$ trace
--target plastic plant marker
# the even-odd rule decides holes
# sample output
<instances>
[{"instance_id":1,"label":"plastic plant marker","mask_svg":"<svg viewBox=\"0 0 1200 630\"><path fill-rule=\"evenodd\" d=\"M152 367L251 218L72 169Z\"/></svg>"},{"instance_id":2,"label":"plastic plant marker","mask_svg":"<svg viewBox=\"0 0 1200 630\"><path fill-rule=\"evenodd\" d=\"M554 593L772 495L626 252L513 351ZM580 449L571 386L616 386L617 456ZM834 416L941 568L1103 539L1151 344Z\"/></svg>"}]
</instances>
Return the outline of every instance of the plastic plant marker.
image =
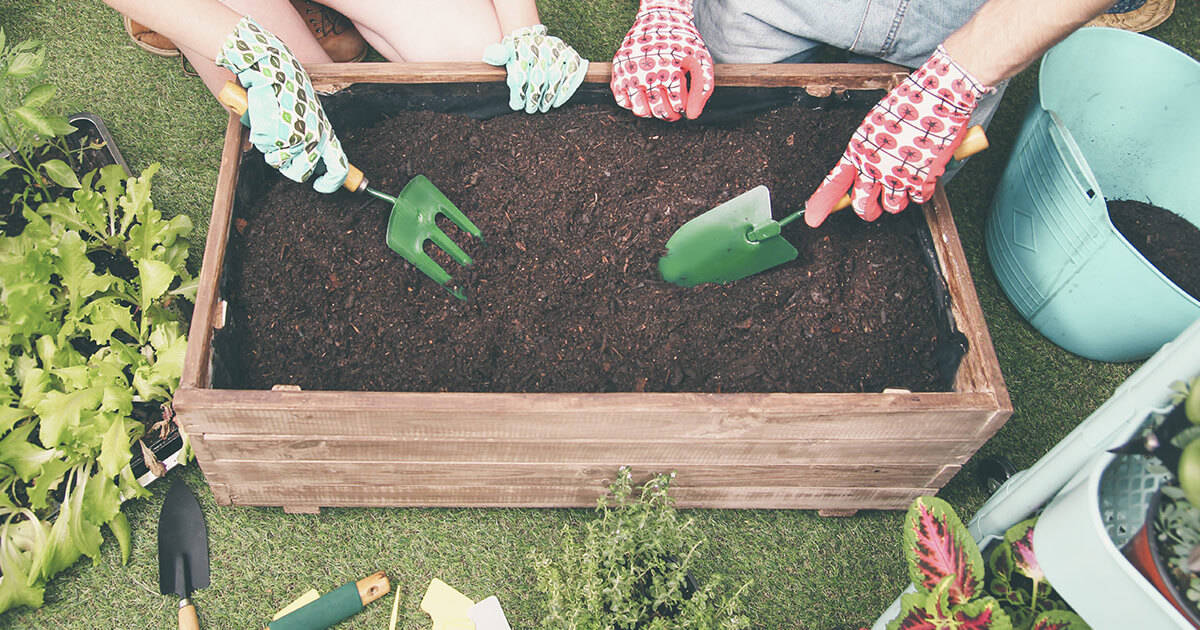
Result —
<instances>
[{"instance_id":1,"label":"plastic plant marker","mask_svg":"<svg viewBox=\"0 0 1200 630\"><path fill-rule=\"evenodd\" d=\"M475 624L468 615L469 610L474 606L475 602L437 578L433 578L420 604L420 609L428 614L433 622L432 630L475 630Z\"/></svg>"},{"instance_id":2,"label":"plastic plant marker","mask_svg":"<svg viewBox=\"0 0 1200 630\"><path fill-rule=\"evenodd\" d=\"M510 625L496 596L490 596L473 606L468 612L469 618L474 622L476 630L512 630Z\"/></svg>"},{"instance_id":3,"label":"plastic plant marker","mask_svg":"<svg viewBox=\"0 0 1200 630\"><path fill-rule=\"evenodd\" d=\"M271 620L276 620L320 598L320 593L315 589L310 589L294 600L276 613Z\"/></svg>"}]
</instances>

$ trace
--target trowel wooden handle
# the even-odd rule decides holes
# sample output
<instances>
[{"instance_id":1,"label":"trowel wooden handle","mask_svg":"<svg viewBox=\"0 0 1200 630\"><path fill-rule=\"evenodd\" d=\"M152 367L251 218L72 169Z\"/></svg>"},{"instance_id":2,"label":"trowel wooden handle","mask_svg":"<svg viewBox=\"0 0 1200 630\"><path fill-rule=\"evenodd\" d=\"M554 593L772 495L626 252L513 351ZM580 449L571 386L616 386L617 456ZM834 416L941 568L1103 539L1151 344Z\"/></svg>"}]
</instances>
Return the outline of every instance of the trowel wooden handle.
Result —
<instances>
[{"instance_id":1,"label":"trowel wooden handle","mask_svg":"<svg viewBox=\"0 0 1200 630\"><path fill-rule=\"evenodd\" d=\"M181 600L178 615L178 626L179 630L200 630L198 615L194 605L186 598Z\"/></svg>"},{"instance_id":2,"label":"trowel wooden handle","mask_svg":"<svg viewBox=\"0 0 1200 630\"><path fill-rule=\"evenodd\" d=\"M246 90L236 83L231 81L227 81L217 95L219 102L228 107L239 116L244 115L248 107L248 103ZM365 181L363 172L352 164L348 164L348 174L343 183L343 187L352 192L358 192L364 185Z\"/></svg>"},{"instance_id":3,"label":"trowel wooden handle","mask_svg":"<svg viewBox=\"0 0 1200 630\"><path fill-rule=\"evenodd\" d=\"M981 126L977 125L969 128L960 144L954 152L953 157L957 160L962 160L986 149L989 147L989 142L985 132ZM845 194L838 202L829 214L845 209L851 205L851 200L849 194Z\"/></svg>"}]
</instances>

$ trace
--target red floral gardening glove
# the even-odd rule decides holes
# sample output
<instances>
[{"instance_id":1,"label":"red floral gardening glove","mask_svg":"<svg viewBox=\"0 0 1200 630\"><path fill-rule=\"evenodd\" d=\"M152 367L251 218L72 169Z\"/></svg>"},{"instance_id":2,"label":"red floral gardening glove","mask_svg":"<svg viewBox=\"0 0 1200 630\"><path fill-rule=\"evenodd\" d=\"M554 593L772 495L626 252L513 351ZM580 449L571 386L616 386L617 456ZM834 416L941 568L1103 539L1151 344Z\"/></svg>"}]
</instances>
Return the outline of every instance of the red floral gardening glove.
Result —
<instances>
[{"instance_id":1,"label":"red floral gardening glove","mask_svg":"<svg viewBox=\"0 0 1200 630\"><path fill-rule=\"evenodd\" d=\"M693 23L692 0L642 0L635 21L614 58L610 87L618 105L641 117L654 117L669 121L678 120L682 115L692 120L700 115L714 87L713 59Z\"/></svg>"},{"instance_id":2,"label":"red floral gardening glove","mask_svg":"<svg viewBox=\"0 0 1200 630\"><path fill-rule=\"evenodd\" d=\"M854 210L863 220L874 221L884 211L899 213L912 201L922 204L931 197L936 183L963 137L970 117L980 97L994 89L982 85L962 68L940 46L928 60L874 106L854 135L842 157L808 201L804 217L810 227L819 226L833 210L838 200L849 190Z\"/></svg>"}]
</instances>

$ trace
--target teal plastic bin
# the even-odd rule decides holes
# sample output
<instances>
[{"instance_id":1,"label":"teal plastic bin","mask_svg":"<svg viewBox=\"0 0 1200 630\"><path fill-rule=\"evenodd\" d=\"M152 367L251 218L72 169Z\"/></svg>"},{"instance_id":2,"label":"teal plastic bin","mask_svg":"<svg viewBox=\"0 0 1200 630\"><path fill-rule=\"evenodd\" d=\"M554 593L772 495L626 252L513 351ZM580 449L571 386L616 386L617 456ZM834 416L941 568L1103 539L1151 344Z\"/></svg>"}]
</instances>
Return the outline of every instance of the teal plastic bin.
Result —
<instances>
[{"instance_id":1,"label":"teal plastic bin","mask_svg":"<svg viewBox=\"0 0 1200 630\"><path fill-rule=\"evenodd\" d=\"M1144 359L1200 317L1200 302L1173 283L1131 246L1110 222L1105 199L1141 201L1169 210L1200 227L1200 195L1196 194L1195 175L1200 172L1200 62L1152 38L1118 29L1083 28L1050 50L1042 59L1037 91L995 195L986 229L987 252L998 282L1015 307L1033 327L1062 348L1091 360L1128 361Z\"/></svg>"},{"instance_id":2,"label":"teal plastic bin","mask_svg":"<svg viewBox=\"0 0 1200 630\"><path fill-rule=\"evenodd\" d=\"M1049 583L1094 630L1190 630L1191 624L1125 559L1120 550L1143 524L1149 500L1164 479L1146 466L1146 457L1112 454L1107 451L1128 442L1154 415L1168 412L1173 405L1171 383L1200 376L1200 321L1195 321L1175 338L1160 348L1116 389L1111 397L1029 468L1018 472L1001 485L967 523L969 533L982 548L1001 539L1008 528L1043 510L1034 531L1034 553ZM902 610L899 597L876 620L871 630L883 630Z\"/></svg>"}]
</instances>

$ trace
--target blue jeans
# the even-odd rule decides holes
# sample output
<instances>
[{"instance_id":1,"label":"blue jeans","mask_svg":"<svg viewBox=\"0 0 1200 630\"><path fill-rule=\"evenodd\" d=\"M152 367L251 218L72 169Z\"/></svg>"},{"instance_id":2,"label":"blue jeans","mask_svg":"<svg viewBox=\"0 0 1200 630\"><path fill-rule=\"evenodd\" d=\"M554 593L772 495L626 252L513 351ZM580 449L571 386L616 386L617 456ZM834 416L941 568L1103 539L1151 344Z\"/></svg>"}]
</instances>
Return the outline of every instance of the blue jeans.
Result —
<instances>
[{"instance_id":1,"label":"blue jeans","mask_svg":"<svg viewBox=\"0 0 1200 630\"><path fill-rule=\"evenodd\" d=\"M801 63L812 61L824 44L849 52L859 60L873 61L880 60L913 68L922 64L949 35L963 25L986 0L694 0L695 23L714 60L719 63ZM1007 80L996 86L995 91L981 99L972 117L971 123L987 126L998 106L1006 85Z\"/></svg>"}]
</instances>

